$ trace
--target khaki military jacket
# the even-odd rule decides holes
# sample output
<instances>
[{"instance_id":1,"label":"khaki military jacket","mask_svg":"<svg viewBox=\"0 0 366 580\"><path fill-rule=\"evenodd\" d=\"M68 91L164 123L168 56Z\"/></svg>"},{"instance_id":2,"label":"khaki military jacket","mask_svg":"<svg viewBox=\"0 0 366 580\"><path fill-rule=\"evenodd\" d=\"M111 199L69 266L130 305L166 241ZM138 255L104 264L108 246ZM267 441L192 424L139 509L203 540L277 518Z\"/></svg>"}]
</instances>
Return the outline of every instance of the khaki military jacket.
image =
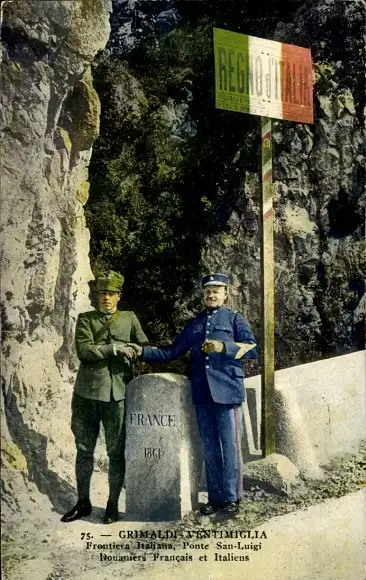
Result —
<instances>
[{"instance_id":1,"label":"khaki military jacket","mask_svg":"<svg viewBox=\"0 0 366 580\"><path fill-rule=\"evenodd\" d=\"M96 342L94 338L107 319L106 315L99 311L89 311L79 315L76 326L75 337L76 352L81 364L77 374L74 392L84 398L108 402L112 400L118 401L125 398L125 386L132 378L132 365L128 358L120 353L116 354L112 343L131 342L143 345L149 343L134 312L128 311L121 311L119 316Z\"/></svg>"}]
</instances>

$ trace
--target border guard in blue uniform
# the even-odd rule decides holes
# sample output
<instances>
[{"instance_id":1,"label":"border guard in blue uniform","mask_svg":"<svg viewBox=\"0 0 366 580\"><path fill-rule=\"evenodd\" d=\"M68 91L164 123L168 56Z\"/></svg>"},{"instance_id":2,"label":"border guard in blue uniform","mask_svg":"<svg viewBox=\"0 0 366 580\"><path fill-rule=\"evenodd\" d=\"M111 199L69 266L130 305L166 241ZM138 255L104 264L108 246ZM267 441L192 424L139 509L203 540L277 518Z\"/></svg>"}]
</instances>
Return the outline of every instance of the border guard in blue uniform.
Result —
<instances>
[{"instance_id":1,"label":"border guard in blue uniform","mask_svg":"<svg viewBox=\"0 0 366 580\"><path fill-rule=\"evenodd\" d=\"M171 345L164 348L132 346L143 361L171 362L191 350L192 370L191 374L192 400L195 406L205 462L208 493L208 503L201 506L201 512L207 516L222 509L228 515L235 515L239 509L239 502L242 496L242 454L241 450L242 418L241 406L245 398L244 379L244 359L258 357L255 338L245 318L225 305L227 299L229 278L226 274L216 273L205 276L202 280L203 298L206 308L184 328Z\"/></svg>"},{"instance_id":2,"label":"border guard in blue uniform","mask_svg":"<svg viewBox=\"0 0 366 580\"><path fill-rule=\"evenodd\" d=\"M68 522L90 515L92 510L90 499L90 486L94 460L94 453L101 422L104 428L109 464L109 495L103 523L112 523L118 520L118 502L125 474L124 446L125 442L125 386L133 378L131 361L136 357L135 351L127 345L130 340L141 345L149 343L134 312L117 310L117 305L120 298L124 277L117 272L109 271L97 277L98 301L98 309L80 314L77 321L75 335L76 352L80 362L73 395L71 427L74 435L77 450L75 471L77 484L78 500L77 504L63 516L61 521Z\"/></svg>"}]
</instances>

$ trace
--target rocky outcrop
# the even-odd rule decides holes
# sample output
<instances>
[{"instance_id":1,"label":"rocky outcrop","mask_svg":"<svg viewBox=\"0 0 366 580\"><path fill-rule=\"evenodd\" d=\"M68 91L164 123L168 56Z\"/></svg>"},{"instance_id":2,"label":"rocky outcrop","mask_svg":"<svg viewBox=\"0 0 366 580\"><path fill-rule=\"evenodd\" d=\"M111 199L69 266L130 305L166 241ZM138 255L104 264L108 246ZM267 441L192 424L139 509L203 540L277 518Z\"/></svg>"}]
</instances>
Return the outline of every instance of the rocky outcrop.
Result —
<instances>
[{"instance_id":1,"label":"rocky outcrop","mask_svg":"<svg viewBox=\"0 0 366 580\"><path fill-rule=\"evenodd\" d=\"M88 167L93 142L99 131L100 104L92 82L90 66L97 51L104 48L109 36L109 0L77 0L73 2L14 1L3 5L2 40L1 145L2 212L2 262L1 299L3 330L2 394L2 435L5 439L3 459L6 468L2 476L4 503L9 510L20 510L19 496L25 484L30 492L22 495L24 502L33 488L47 494L55 507L62 507L66 495L72 491L68 483L73 463L68 455L73 449L71 432L68 427L74 367L72 350L74 324L78 313L90 307L86 283L93 277L89 262L89 233L85 226L83 206L88 197Z\"/></svg>"},{"instance_id":2,"label":"rocky outcrop","mask_svg":"<svg viewBox=\"0 0 366 580\"><path fill-rule=\"evenodd\" d=\"M276 121L273 129L275 233L276 359L278 369L332 355L342 354L362 347L363 323L361 311L364 292L364 274L366 263L363 216L365 205L362 188L364 167L364 133L357 116L351 90L342 88L335 80L332 91L322 89L323 76L334 70L330 65L325 69L319 65L315 88L316 121L313 127ZM260 186L257 174L246 173L240 198L227 223L226 232L208 238L202 256L202 271L226 268L233 278L232 301L234 307L245 311L254 321L255 331L259 333L260 298L259 294L260 264L259 210Z\"/></svg>"},{"instance_id":3,"label":"rocky outcrop","mask_svg":"<svg viewBox=\"0 0 366 580\"><path fill-rule=\"evenodd\" d=\"M113 12L111 19L111 34L107 49L111 54L126 54L148 38L156 38L172 29L180 21L180 16L176 6L176 0L155 0L152 2L137 0L112 0Z\"/></svg>"},{"instance_id":4,"label":"rocky outcrop","mask_svg":"<svg viewBox=\"0 0 366 580\"><path fill-rule=\"evenodd\" d=\"M364 317L366 249L364 235L364 219L366 202L364 194L365 171L362 82L356 72L362 66L360 26L363 16L362 2L328 2L317 0L301 8L291 24L278 23L274 35L275 40L311 47L315 74L314 94L315 104L315 125L306 125L284 122L273 122L275 234L276 367L282 368L348 352L364 346ZM234 307L247 312L258 336L260 311L259 282L260 278L259 231L258 225L260 186L256 173L246 172L242 189L225 228L225 232L208 238L203 249L201 271L225 268L233 278L232 302ZM344 39L344 53L339 53L338 44ZM337 23L337 40L332 36Z\"/></svg>"}]
</instances>

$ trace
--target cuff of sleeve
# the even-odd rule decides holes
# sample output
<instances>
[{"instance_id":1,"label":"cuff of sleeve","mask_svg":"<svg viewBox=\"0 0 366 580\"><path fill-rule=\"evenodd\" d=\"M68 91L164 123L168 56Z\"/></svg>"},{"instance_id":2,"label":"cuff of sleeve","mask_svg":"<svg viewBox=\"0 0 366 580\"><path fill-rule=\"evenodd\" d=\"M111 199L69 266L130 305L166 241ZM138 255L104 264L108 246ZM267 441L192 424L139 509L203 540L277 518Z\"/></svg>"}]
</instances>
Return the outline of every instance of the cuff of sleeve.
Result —
<instances>
[{"instance_id":1,"label":"cuff of sleeve","mask_svg":"<svg viewBox=\"0 0 366 580\"><path fill-rule=\"evenodd\" d=\"M233 342L224 342L225 351L224 351L227 356L231 358L235 358L236 355L240 349L240 347L236 344Z\"/></svg>"},{"instance_id":2,"label":"cuff of sleeve","mask_svg":"<svg viewBox=\"0 0 366 580\"><path fill-rule=\"evenodd\" d=\"M247 352L243 357L243 359L245 359L258 358L259 354L258 348L256 345L255 347Z\"/></svg>"}]
</instances>

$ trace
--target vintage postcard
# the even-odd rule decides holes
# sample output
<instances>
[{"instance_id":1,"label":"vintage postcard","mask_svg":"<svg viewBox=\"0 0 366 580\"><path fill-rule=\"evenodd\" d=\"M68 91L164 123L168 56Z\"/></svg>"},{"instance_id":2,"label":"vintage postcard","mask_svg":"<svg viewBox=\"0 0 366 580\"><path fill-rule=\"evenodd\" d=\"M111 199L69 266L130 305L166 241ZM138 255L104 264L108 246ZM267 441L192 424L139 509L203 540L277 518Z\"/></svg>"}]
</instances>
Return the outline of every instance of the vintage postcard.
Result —
<instances>
[{"instance_id":1,"label":"vintage postcard","mask_svg":"<svg viewBox=\"0 0 366 580\"><path fill-rule=\"evenodd\" d=\"M365 246L364 56L365 5L362 0L257 1L241 0L5 0L1 2L1 306L2 335L1 478L2 573L5 580L172 580L365 580L366 531Z\"/></svg>"}]
</instances>

